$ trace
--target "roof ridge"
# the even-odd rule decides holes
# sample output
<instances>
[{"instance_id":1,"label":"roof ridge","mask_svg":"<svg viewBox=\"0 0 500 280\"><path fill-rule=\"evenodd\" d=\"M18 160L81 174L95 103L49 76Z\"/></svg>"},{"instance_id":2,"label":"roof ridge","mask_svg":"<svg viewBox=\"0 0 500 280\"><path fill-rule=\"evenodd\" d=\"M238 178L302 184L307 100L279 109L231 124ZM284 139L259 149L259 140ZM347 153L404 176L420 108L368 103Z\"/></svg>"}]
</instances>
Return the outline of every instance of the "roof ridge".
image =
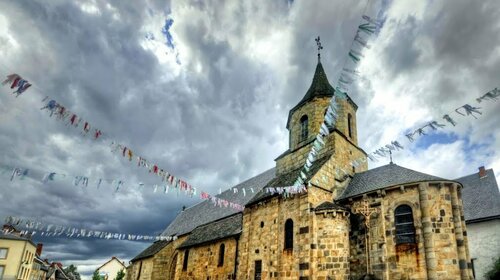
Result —
<instances>
[{"instance_id":1,"label":"roof ridge","mask_svg":"<svg viewBox=\"0 0 500 280\"><path fill-rule=\"evenodd\" d=\"M471 176L478 175L478 172L473 172L475 173L472 173L468 175L463 176L455 179L453 180L457 180L465 178ZM493 175L495 174L493 170L493 168L488 168L490 169L485 169L486 172L490 172L494 174Z\"/></svg>"}]
</instances>

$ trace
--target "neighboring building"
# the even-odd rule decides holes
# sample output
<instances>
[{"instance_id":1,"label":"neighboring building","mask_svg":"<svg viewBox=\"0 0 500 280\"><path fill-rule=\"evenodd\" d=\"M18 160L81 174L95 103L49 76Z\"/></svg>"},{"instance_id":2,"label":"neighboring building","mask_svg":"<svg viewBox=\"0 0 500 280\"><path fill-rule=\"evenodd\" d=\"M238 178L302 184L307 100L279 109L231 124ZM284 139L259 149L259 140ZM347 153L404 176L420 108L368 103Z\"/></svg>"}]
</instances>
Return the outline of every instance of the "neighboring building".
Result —
<instances>
[{"instance_id":1,"label":"neighboring building","mask_svg":"<svg viewBox=\"0 0 500 280\"><path fill-rule=\"evenodd\" d=\"M469 242L470 253L472 261L475 278L479 280L485 279L484 274L491 268L494 263L500 256L500 194L494 172L491 168L486 171L484 167L480 167L479 172L457 179L464 186L463 193L463 202Z\"/></svg>"},{"instance_id":2,"label":"neighboring building","mask_svg":"<svg viewBox=\"0 0 500 280\"><path fill-rule=\"evenodd\" d=\"M35 256L33 260L33 264L31 273L30 278L30 280L45 280L47 276L48 270L49 265L45 261L41 259L41 255L43 247L43 245L39 243L36 248Z\"/></svg>"},{"instance_id":3,"label":"neighboring building","mask_svg":"<svg viewBox=\"0 0 500 280\"><path fill-rule=\"evenodd\" d=\"M47 273L46 279L49 280L76 280L65 274L63 269L63 265L61 263L57 262L53 262L50 266Z\"/></svg>"},{"instance_id":4,"label":"neighboring building","mask_svg":"<svg viewBox=\"0 0 500 280\"><path fill-rule=\"evenodd\" d=\"M357 106L349 96L341 97L338 103L339 113L336 125L325 138L325 144L307 175L308 192L286 197L268 192L270 188L291 186L299 175L320 127L330 100L336 93L328 81L322 65L318 62L311 86L302 99L289 113L287 124L289 132L289 148L277 158L275 167L236 186L218 196L229 201L245 205L243 212L228 208L214 207L210 201L204 201L182 211L162 234L179 236L176 241L160 243L156 242L130 262L128 280L193 279L292 279L296 280L323 279L360 279L366 275L379 279L472 279L472 273L467 234L461 197L463 185L459 182L438 177L405 168L392 163L367 171L366 153L358 146L356 116ZM353 159L364 159L357 167L349 165ZM255 190L242 196L242 188ZM371 213L367 218L359 213ZM339 168L348 174L339 174Z\"/></svg>"},{"instance_id":5,"label":"neighboring building","mask_svg":"<svg viewBox=\"0 0 500 280\"><path fill-rule=\"evenodd\" d=\"M34 258L35 257L36 245L31 240L30 236L25 236L11 226L4 226L3 230L0 234L0 279L5 280L29 280Z\"/></svg>"},{"instance_id":6,"label":"neighboring building","mask_svg":"<svg viewBox=\"0 0 500 280\"><path fill-rule=\"evenodd\" d=\"M111 280L115 279L117 275L120 270L123 270L123 272L126 272L126 267L123 262L114 256L98 268L97 270L102 277L106 280Z\"/></svg>"},{"instance_id":7,"label":"neighboring building","mask_svg":"<svg viewBox=\"0 0 500 280\"><path fill-rule=\"evenodd\" d=\"M45 263L39 256L35 256L34 260L33 261L32 271L31 273L30 280L44 280L47 278L47 274L49 269L47 265Z\"/></svg>"}]
</instances>

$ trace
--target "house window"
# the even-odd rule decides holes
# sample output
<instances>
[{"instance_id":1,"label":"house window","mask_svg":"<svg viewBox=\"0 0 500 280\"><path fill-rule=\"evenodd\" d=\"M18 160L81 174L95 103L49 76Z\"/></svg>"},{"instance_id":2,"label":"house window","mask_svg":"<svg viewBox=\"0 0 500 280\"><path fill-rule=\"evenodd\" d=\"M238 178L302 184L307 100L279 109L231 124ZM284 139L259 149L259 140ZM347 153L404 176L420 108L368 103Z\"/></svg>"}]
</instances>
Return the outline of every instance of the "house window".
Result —
<instances>
[{"instance_id":1,"label":"house window","mask_svg":"<svg viewBox=\"0 0 500 280\"><path fill-rule=\"evenodd\" d=\"M7 257L8 252L8 248L0 248L0 259L6 259Z\"/></svg>"},{"instance_id":2,"label":"house window","mask_svg":"<svg viewBox=\"0 0 500 280\"><path fill-rule=\"evenodd\" d=\"M395 210L395 217L396 239L396 244L411 243L415 243L415 230L413 216L411 207L407 205L399 205Z\"/></svg>"},{"instance_id":3,"label":"house window","mask_svg":"<svg viewBox=\"0 0 500 280\"><path fill-rule=\"evenodd\" d=\"M301 134L300 141L304 141L307 140L308 136L308 119L307 115L303 115L300 120Z\"/></svg>"},{"instance_id":4,"label":"house window","mask_svg":"<svg viewBox=\"0 0 500 280\"><path fill-rule=\"evenodd\" d=\"M350 114L348 114L347 118L348 130L348 134L351 139L352 137L352 115Z\"/></svg>"},{"instance_id":5,"label":"house window","mask_svg":"<svg viewBox=\"0 0 500 280\"><path fill-rule=\"evenodd\" d=\"M285 236L284 249L287 250L293 250L293 220L291 219L287 219L285 223Z\"/></svg>"},{"instance_id":6,"label":"house window","mask_svg":"<svg viewBox=\"0 0 500 280\"><path fill-rule=\"evenodd\" d=\"M183 262L183 266L182 270L185 271L187 271L188 262L189 254L189 249L185 251L184 256Z\"/></svg>"},{"instance_id":7,"label":"house window","mask_svg":"<svg viewBox=\"0 0 500 280\"><path fill-rule=\"evenodd\" d=\"M225 245L223 244L221 244L219 248L218 263L218 267L222 267L224 264Z\"/></svg>"},{"instance_id":8,"label":"house window","mask_svg":"<svg viewBox=\"0 0 500 280\"><path fill-rule=\"evenodd\" d=\"M0 279L3 279L3 275L5 268L5 266L1 265L0 266Z\"/></svg>"}]
</instances>

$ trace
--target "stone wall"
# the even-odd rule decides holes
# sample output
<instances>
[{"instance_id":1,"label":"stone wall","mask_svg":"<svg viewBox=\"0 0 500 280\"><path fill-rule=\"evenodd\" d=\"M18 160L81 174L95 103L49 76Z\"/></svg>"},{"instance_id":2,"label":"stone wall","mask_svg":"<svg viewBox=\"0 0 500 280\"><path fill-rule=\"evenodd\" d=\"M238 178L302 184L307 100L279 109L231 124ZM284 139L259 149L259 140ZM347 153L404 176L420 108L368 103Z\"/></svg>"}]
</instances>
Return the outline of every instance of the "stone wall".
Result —
<instances>
[{"instance_id":1,"label":"stone wall","mask_svg":"<svg viewBox=\"0 0 500 280\"><path fill-rule=\"evenodd\" d=\"M127 267L126 278L128 280L148 280L152 279L153 263L153 257L149 257L151 258L147 258L140 260L139 260L133 263Z\"/></svg>"},{"instance_id":2,"label":"stone wall","mask_svg":"<svg viewBox=\"0 0 500 280\"><path fill-rule=\"evenodd\" d=\"M219 241L194 247L179 250L177 261L176 279L188 280L191 279L205 279L210 280L229 279L234 279L235 275L235 264L237 255L238 237L231 237ZM223 266L219 266L218 260L220 245L224 244L225 249ZM186 250L189 250L189 255L187 269L183 271L183 263Z\"/></svg>"},{"instance_id":3,"label":"stone wall","mask_svg":"<svg viewBox=\"0 0 500 280\"><path fill-rule=\"evenodd\" d=\"M276 173L278 176L289 172L298 169L304 165L308 155L311 150L312 142L310 142L300 147L296 150L276 160ZM321 158L330 155L334 152L334 141L333 134L331 134L325 138L325 145L318 154L317 158Z\"/></svg>"},{"instance_id":4,"label":"stone wall","mask_svg":"<svg viewBox=\"0 0 500 280\"><path fill-rule=\"evenodd\" d=\"M310 101L309 101L293 112L288 126L290 132L289 141L290 139L289 148L293 151L305 143L315 138L315 136L319 133L320 127L324 119L325 113L330 103L330 97L317 97ZM356 109L351 101L347 100L348 99L337 98L338 106L338 117L335 126L340 132L348 137L350 141L357 145L358 141L357 132ZM304 115L308 116L308 136L305 140L301 139L301 127L300 120ZM348 114L351 114L351 137L349 137L348 122Z\"/></svg>"},{"instance_id":5,"label":"stone wall","mask_svg":"<svg viewBox=\"0 0 500 280\"><path fill-rule=\"evenodd\" d=\"M322 174L320 178L314 178L311 182L317 185L324 184L326 189L331 189L331 185L335 185L334 180L335 179L339 180L348 175L352 176L355 172L367 171L368 166L365 153L345 136L336 130L325 138L325 145L316 158L321 158L333 155L334 160L330 162L326 169L322 170L328 172L328 174ZM277 176L284 174L297 169L303 166L310 151L313 143L311 142L284 156L276 160ZM351 161L359 159L363 161L354 170ZM325 178L331 180L328 185ZM323 180L323 183L318 182Z\"/></svg>"},{"instance_id":6,"label":"stone wall","mask_svg":"<svg viewBox=\"0 0 500 280\"><path fill-rule=\"evenodd\" d=\"M366 157L363 151L345 138L345 136L336 131L329 135L333 145L335 152L332 156L310 180L311 183L324 189L331 191L330 197L326 200L322 201L330 201L341 195L348 183L347 178L354 175L354 172L359 172L366 171L368 166L367 165ZM355 159L363 159L363 162L355 168L349 163Z\"/></svg>"},{"instance_id":7,"label":"stone wall","mask_svg":"<svg viewBox=\"0 0 500 280\"><path fill-rule=\"evenodd\" d=\"M239 264L237 276L238 280L250 279L254 279L255 271L255 262L260 260L262 263L262 279L309 279L310 273L309 259L310 235L313 230L310 227L310 213L306 193L289 198L276 197L249 207L244 210L243 221L243 231L240 239L239 252ZM289 250L284 250L284 230L287 219L293 219L293 249Z\"/></svg>"},{"instance_id":8,"label":"stone wall","mask_svg":"<svg viewBox=\"0 0 500 280\"><path fill-rule=\"evenodd\" d=\"M179 279L175 274L177 267L178 259L180 258L180 254L178 252L177 247L181 245L186 239L187 235L180 237L176 240L170 243L162 249L154 256L152 276L151 280Z\"/></svg>"},{"instance_id":9,"label":"stone wall","mask_svg":"<svg viewBox=\"0 0 500 280\"><path fill-rule=\"evenodd\" d=\"M290 136L290 150L296 150L298 147L311 140L314 139L319 132L321 123L323 122L325 113L327 108L329 104L330 98L326 97L317 97L312 100L307 102L295 111L294 112L291 117L288 125ZM300 120L305 114L308 118L308 137L304 140L301 139L301 127Z\"/></svg>"},{"instance_id":10,"label":"stone wall","mask_svg":"<svg viewBox=\"0 0 500 280\"><path fill-rule=\"evenodd\" d=\"M312 142L319 132L327 108L330 103L330 98L324 97L317 97L312 100L307 102L295 111L290 118L288 126L290 133L289 142L290 140L290 153L276 160L277 175L283 174L299 168L304 165L307 156L311 149ZM339 109L339 115L335 126L336 130L325 139L325 146L319 153L318 158L336 153L336 161L337 167L344 169L352 176L352 168L350 165L351 160L365 157L365 153L357 147L357 136L356 109L354 104L350 101L346 99L338 99ZM305 139L301 139L301 127L300 120L304 115L308 116L308 137ZM366 162L356 168L357 172L366 170L367 166ZM348 114L352 115L351 122L351 137L349 136L348 121Z\"/></svg>"},{"instance_id":11,"label":"stone wall","mask_svg":"<svg viewBox=\"0 0 500 280\"><path fill-rule=\"evenodd\" d=\"M370 216L368 236L366 233L365 220L361 215L354 215L351 219L350 249L351 257L351 276L356 279L367 273L367 262L369 267L368 272L381 279L471 279L471 271L468 267L470 260L466 246L466 238L465 225L462 221L463 213L457 193L458 185L451 183L421 183L417 185L400 186L355 199L349 203L353 210L363 206L363 201L368 201L370 207L379 211ZM396 244L396 233L394 212L397 207L404 204L410 206L412 210L415 230L415 243ZM369 256L367 260L367 251Z\"/></svg>"},{"instance_id":12,"label":"stone wall","mask_svg":"<svg viewBox=\"0 0 500 280\"><path fill-rule=\"evenodd\" d=\"M349 215L347 211L330 209L330 210L315 211L311 242L310 246L311 252L311 261L310 265L311 275L315 275L311 279L325 280L328 279L349 279Z\"/></svg>"},{"instance_id":13,"label":"stone wall","mask_svg":"<svg viewBox=\"0 0 500 280\"><path fill-rule=\"evenodd\" d=\"M350 141L356 145L358 144L357 131L356 109L351 100L340 98L336 98L339 108L339 117L336 124L336 128L344 135L348 137ZM351 137L349 137L348 124L348 114L352 115L351 124Z\"/></svg>"}]
</instances>

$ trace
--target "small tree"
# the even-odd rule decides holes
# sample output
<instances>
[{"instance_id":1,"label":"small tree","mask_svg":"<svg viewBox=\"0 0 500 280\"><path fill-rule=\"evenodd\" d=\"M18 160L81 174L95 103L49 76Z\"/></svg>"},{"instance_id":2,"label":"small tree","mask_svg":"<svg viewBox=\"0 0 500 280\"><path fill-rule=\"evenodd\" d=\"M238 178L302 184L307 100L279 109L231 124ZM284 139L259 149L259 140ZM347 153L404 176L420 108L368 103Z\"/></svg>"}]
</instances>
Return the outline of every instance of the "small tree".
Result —
<instances>
[{"instance_id":1,"label":"small tree","mask_svg":"<svg viewBox=\"0 0 500 280\"><path fill-rule=\"evenodd\" d=\"M63 269L64 273L69 276L70 274L76 280L81 280L79 272L77 271L77 267L74 265L72 264L67 267Z\"/></svg>"},{"instance_id":2,"label":"small tree","mask_svg":"<svg viewBox=\"0 0 500 280\"><path fill-rule=\"evenodd\" d=\"M99 275L99 271L97 270L95 270L92 276L92 280L101 280L101 276Z\"/></svg>"},{"instance_id":3,"label":"small tree","mask_svg":"<svg viewBox=\"0 0 500 280\"><path fill-rule=\"evenodd\" d=\"M125 273L122 268L117 274L116 278L113 280L123 280L125 276Z\"/></svg>"},{"instance_id":4,"label":"small tree","mask_svg":"<svg viewBox=\"0 0 500 280\"><path fill-rule=\"evenodd\" d=\"M496 280L500 279L500 256L492 266L490 270L485 274L486 279L491 280Z\"/></svg>"}]
</instances>

